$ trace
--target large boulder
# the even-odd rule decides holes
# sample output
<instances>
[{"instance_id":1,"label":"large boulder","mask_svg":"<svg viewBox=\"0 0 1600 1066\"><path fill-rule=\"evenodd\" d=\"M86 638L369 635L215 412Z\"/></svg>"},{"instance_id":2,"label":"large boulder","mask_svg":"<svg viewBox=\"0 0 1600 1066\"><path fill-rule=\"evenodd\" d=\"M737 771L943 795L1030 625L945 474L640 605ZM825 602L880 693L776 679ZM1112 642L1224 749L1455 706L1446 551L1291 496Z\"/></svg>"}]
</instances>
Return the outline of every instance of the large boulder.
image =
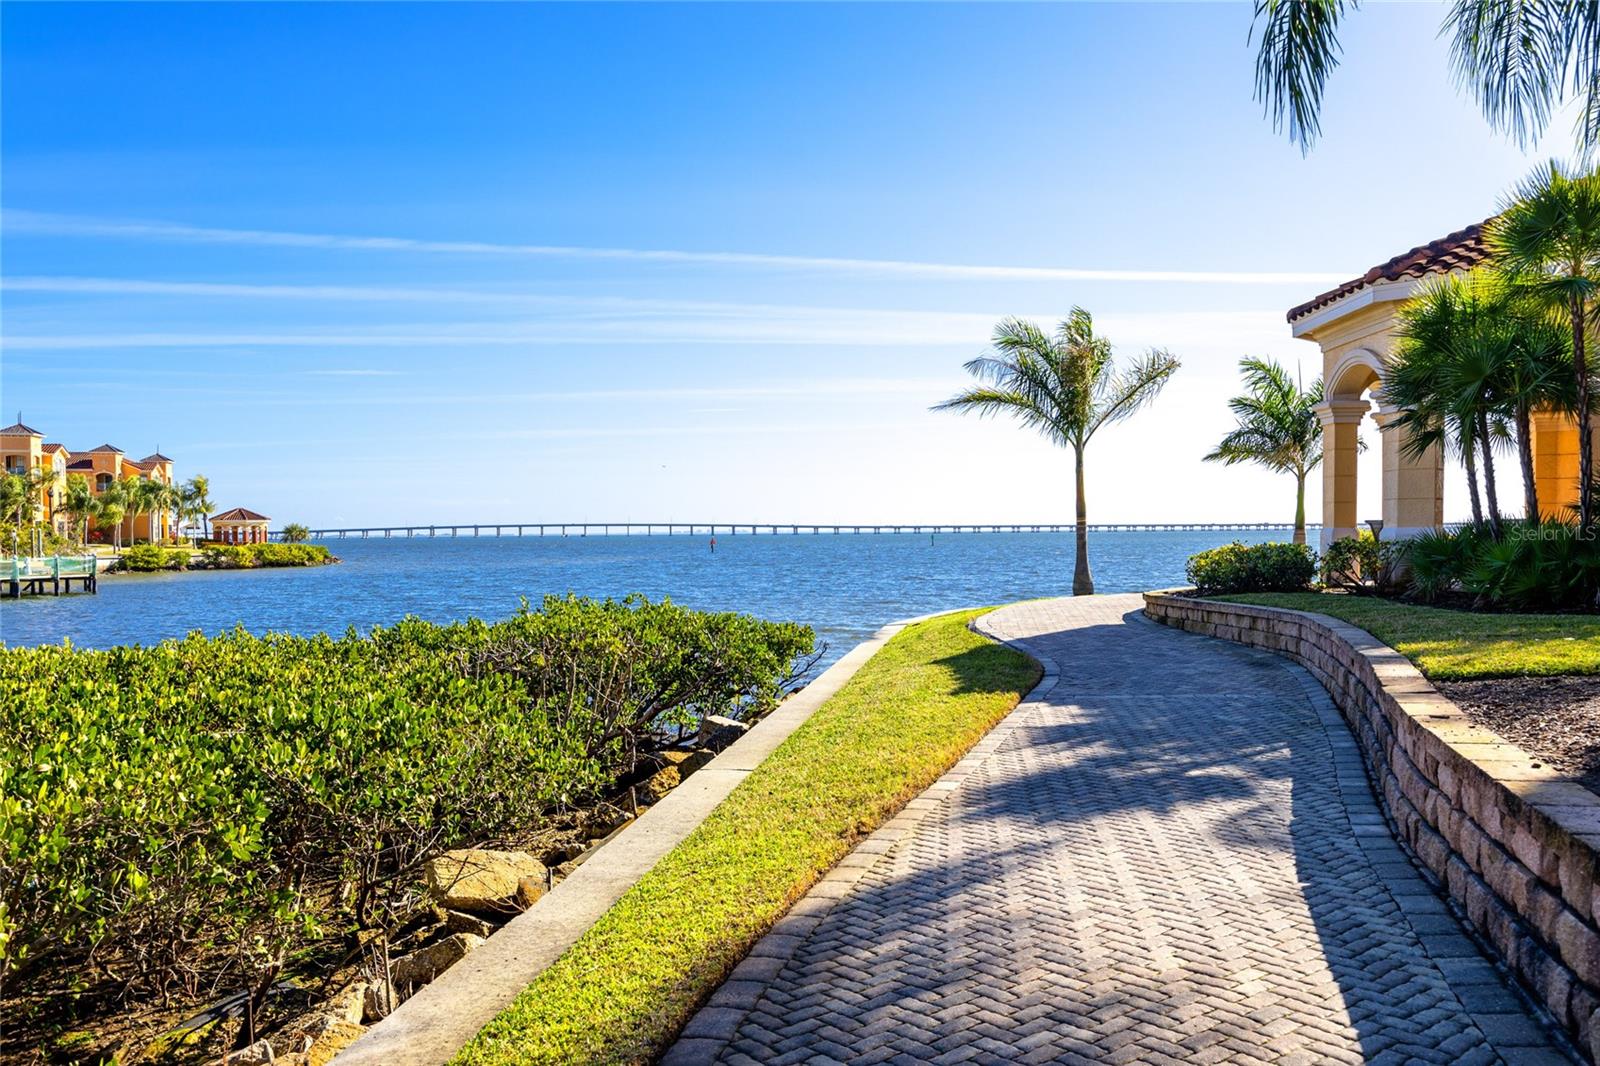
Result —
<instances>
[{"instance_id":1,"label":"large boulder","mask_svg":"<svg viewBox=\"0 0 1600 1066\"><path fill-rule=\"evenodd\" d=\"M435 943L393 961L391 965L391 979L396 986L409 986L414 987L426 984L485 942L483 938L469 933L455 933Z\"/></svg>"},{"instance_id":2,"label":"large boulder","mask_svg":"<svg viewBox=\"0 0 1600 1066\"><path fill-rule=\"evenodd\" d=\"M516 902L518 884L524 878L546 879L546 869L540 861L526 852L477 849L460 849L448 852L429 861L425 869L426 882L431 896L447 909L480 914L505 916L520 909Z\"/></svg>"},{"instance_id":3,"label":"large boulder","mask_svg":"<svg viewBox=\"0 0 1600 1066\"><path fill-rule=\"evenodd\" d=\"M748 724L720 715L705 715L701 720L698 738L700 746L716 752L722 751L743 736L751 728Z\"/></svg>"}]
</instances>

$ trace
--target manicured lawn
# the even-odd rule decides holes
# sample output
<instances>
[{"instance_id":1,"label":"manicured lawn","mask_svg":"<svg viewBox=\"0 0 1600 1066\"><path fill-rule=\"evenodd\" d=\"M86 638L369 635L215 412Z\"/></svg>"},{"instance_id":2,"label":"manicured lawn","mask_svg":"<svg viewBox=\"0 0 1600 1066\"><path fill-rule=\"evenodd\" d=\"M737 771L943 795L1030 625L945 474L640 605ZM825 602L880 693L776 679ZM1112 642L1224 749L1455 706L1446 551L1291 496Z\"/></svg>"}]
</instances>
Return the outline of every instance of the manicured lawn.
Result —
<instances>
[{"instance_id":1,"label":"manicured lawn","mask_svg":"<svg viewBox=\"0 0 1600 1066\"><path fill-rule=\"evenodd\" d=\"M713 811L704 823L671 852L459 1054L458 1063L645 1063L658 1055L759 936L858 841L938 777L1019 701L1041 675L1035 663L966 629L977 610L930 620L899 633Z\"/></svg>"},{"instance_id":2,"label":"manicured lawn","mask_svg":"<svg viewBox=\"0 0 1600 1066\"><path fill-rule=\"evenodd\" d=\"M1600 674L1600 616L1576 615L1482 613L1395 603L1366 597L1318 593L1269 593L1215 597L1230 601L1316 612L1336 617L1362 628L1412 659L1427 676L1440 681L1533 675Z\"/></svg>"}]
</instances>

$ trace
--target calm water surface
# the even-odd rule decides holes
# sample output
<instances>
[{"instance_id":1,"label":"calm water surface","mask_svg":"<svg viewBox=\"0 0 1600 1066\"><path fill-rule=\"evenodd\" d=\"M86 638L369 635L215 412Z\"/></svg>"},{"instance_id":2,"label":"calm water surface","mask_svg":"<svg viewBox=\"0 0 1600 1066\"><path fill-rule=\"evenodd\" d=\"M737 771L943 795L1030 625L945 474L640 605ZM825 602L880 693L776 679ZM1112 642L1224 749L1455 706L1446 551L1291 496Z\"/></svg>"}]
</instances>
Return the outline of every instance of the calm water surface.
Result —
<instances>
[{"instance_id":1,"label":"calm water surface","mask_svg":"<svg viewBox=\"0 0 1600 1066\"><path fill-rule=\"evenodd\" d=\"M475 615L495 620L515 611L522 596L535 603L548 593L615 598L635 591L700 609L731 610L812 624L833 660L887 621L943 610L1070 593L1074 544L1070 534L1043 534L839 535L719 535L714 554L705 536L352 539L327 541L342 563L322 568L105 577L98 595L0 601L0 639L12 646L66 641L89 647L152 642L197 630L210 634L241 624L255 632L334 633L392 622L410 613L440 623ZM1284 539L1288 534L1207 531L1104 533L1091 536L1091 559L1100 592L1125 592L1180 584L1188 555L1230 540Z\"/></svg>"}]
</instances>

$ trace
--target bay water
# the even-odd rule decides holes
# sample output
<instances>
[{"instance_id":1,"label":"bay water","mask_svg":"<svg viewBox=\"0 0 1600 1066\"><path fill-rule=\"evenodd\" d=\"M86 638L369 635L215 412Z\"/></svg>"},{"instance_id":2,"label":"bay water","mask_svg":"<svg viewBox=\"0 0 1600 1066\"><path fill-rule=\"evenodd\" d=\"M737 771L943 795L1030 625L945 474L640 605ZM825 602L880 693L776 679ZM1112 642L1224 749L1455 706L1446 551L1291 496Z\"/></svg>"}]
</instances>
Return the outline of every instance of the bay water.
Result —
<instances>
[{"instance_id":1,"label":"bay water","mask_svg":"<svg viewBox=\"0 0 1600 1066\"><path fill-rule=\"evenodd\" d=\"M342 562L319 568L105 576L99 594L0 600L0 640L11 647L62 642L93 648L158 641L197 630L210 635L240 625L254 632L333 633L391 623L409 614L443 623L474 615L494 620L514 613L523 597L535 605L546 595L570 593L603 598L638 593L699 609L736 611L811 624L828 648L824 666L886 622L927 613L1071 593L1074 554L1072 533L888 534L729 534L723 531L712 551L709 536L589 536L331 539L325 543ZM1288 537L1287 532L1213 531L1093 532L1089 546L1098 592L1128 592L1183 584L1187 556L1235 539L1249 543Z\"/></svg>"}]
</instances>

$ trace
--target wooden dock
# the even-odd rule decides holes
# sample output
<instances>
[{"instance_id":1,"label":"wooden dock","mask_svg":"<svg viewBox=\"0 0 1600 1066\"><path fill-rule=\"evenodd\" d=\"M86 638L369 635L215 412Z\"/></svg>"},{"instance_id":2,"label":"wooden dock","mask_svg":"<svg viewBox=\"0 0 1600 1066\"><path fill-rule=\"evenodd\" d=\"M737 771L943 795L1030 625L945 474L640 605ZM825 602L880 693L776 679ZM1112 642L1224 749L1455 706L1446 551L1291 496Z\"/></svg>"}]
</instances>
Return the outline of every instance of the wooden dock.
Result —
<instances>
[{"instance_id":1,"label":"wooden dock","mask_svg":"<svg viewBox=\"0 0 1600 1066\"><path fill-rule=\"evenodd\" d=\"M419 537L628 536L676 536L760 535L919 534L1072 533L1077 527L1072 523L1008 524L830 524L712 523L702 524L617 522L613 523L475 523L415 526L325 528L309 530L312 539ZM1293 531L1292 523L1090 523L1089 532L1234 531ZM272 538L281 539L281 533L274 532Z\"/></svg>"},{"instance_id":2,"label":"wooden dock","mask_svg":"<svg viewBox=\"0 0 1600 1066\"><path fill-rule=\"evenodd\" d=\"M92 555L63 557L58 555L50 557L14 557L9 560L9 567L0 562L0 579L4 580L4 595L15 600L26 595L60 595L73 593L75 583L76 590L93 594L98 591L98 558Z\"/></svg>"}]
</instances>

